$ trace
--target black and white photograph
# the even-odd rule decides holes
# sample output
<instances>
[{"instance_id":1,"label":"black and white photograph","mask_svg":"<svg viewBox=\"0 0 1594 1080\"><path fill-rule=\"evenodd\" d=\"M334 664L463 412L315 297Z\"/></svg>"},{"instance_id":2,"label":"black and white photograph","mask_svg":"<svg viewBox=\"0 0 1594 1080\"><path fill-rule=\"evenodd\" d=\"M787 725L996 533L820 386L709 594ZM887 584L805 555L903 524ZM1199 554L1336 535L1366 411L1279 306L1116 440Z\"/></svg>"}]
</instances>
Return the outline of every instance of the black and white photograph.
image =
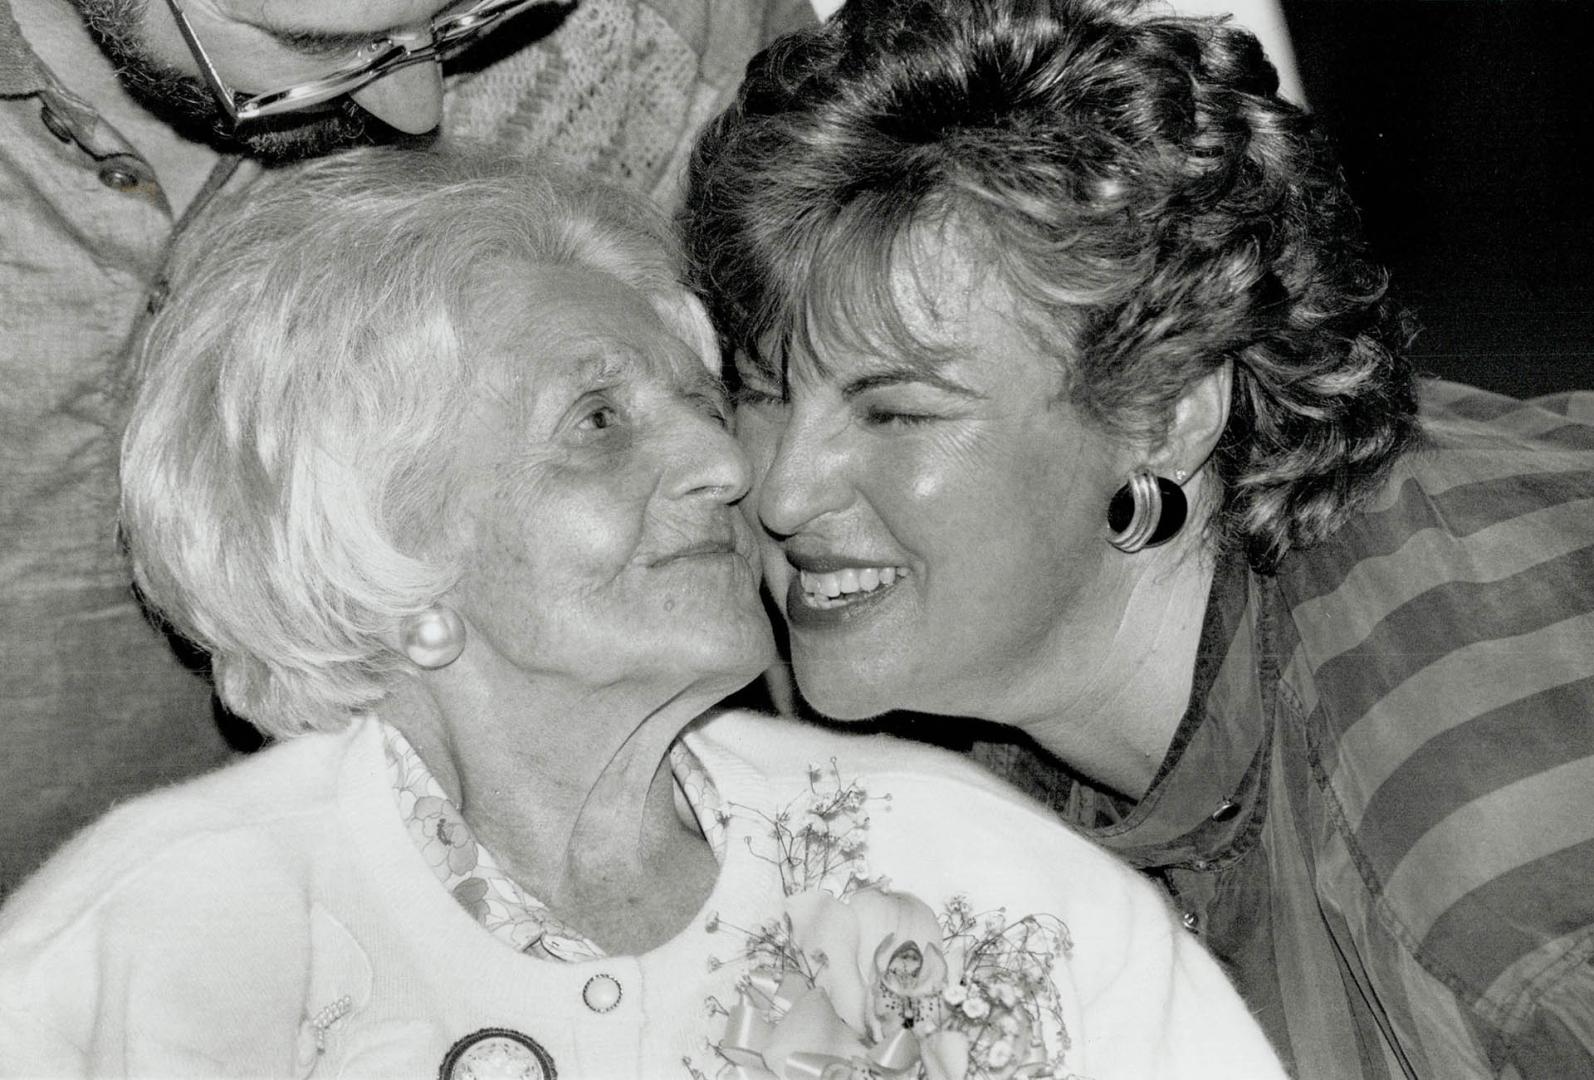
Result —
<instances>
[{"instance_id":1,"label":"black and white photograph","mask_svg":"<svg viewBox=\"0 0 1594 1080\"><path fill-rule=\"evenodd\" d=\"M1594 199L1590 195L1592 5L1576 0L0 0L0 949L0 1080L139 1078L675 1080L1564 1080L1594 1076Z\"/></svg>"}]
</instances>

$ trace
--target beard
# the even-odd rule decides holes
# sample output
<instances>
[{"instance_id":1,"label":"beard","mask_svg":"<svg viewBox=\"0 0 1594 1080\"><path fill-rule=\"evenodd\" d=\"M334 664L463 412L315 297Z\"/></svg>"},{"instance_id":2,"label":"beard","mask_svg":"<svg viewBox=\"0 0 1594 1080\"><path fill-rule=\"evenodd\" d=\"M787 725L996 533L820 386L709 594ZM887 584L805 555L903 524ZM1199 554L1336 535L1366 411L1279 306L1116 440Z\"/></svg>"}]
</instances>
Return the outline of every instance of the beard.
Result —
<instances>
[{"instance_id":1,"label":"beard","mask_svg":"<svg viewBox=\"0 0 1594 1080\"><path fill-rule=\"evenodd\" d=\"M187 138L208 144L223 152L243 154L270 164L284 164L355 146L379 143L426 141L426 137L407 136L374 119L345 96L313 112L297 112L248 121L237 131L218 105L207 84L200 77L184 73L150 57L142 42L140 24L147 12L147 0L74 0L88 30L116 66L119 80L139 104Z\"/></svg>"}]
</instances>

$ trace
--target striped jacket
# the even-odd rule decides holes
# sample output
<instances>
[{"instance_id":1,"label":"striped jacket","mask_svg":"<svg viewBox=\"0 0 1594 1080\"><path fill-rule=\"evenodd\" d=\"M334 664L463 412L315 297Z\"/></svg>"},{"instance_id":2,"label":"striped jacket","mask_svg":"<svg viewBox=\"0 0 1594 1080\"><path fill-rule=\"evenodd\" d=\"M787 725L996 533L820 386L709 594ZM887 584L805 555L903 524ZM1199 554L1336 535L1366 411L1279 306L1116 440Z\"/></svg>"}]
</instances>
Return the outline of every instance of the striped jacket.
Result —
<instances>
[{"instance_id":1,"label":"striped jacket","mask_svg":"<svg viewBox=\"0 0 1594 1080\"><path fill-rule=\"evenodd\" d=\"M1329 542L1290 556L1272 577L1232 564L1219 570L1208 609L1191 705L1148 795L1127 806L1070 780L1058 765L1012 746L982 746L976 752L1096 839L1158 877L1233 977L1300 1080L1402 1077L1594 1077L1594 395L1568 395L1548 408L1434 382L1424 392L1426 446L1403 461L1377 499Z\"/></svg>"}]
</instances>

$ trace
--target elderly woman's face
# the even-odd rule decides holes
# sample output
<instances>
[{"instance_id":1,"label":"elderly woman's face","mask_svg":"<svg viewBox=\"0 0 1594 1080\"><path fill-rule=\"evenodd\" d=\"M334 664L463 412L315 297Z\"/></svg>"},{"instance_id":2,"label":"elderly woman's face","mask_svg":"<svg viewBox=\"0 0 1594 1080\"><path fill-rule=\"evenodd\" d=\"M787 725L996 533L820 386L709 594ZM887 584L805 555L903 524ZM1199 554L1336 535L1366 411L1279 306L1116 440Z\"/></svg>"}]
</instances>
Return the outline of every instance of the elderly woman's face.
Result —
<instances>
[{"instance_id":1,"label":"elderly woman's face","mask_svg":"<svg viewBox=\"0 0 1594 1080\"><path fill-rule=\"evenodd\" d=\"M1028 675L1058 663L1089 663L1092 650L1112 636L1120 608L1105 518L1109 498L1128 472L1129 462L1060 398L1060 364L1004 313L1006 299L991 278L948 251L927 253L917 284L907 268L892 283L915 335L952 349L947 362L837 350L823 354L824 375L802 354L791 358L786 403L756 375L738 412L739 432L754 459L754 492L746 504L761 526L764 576L789 625L796 680L807 699L827 715L855 719L894 709L979 716L1002 697L1021 693Z\"/></svg>"},{"instance_id":2,"label":"elderly woman's face","mask_svg":"<svg viewBox=\"0 0 1594 1080\"><path fill-rule=\"evenodd\" d=\"M479 342L501 374L466 428L470 442L461 465L466 571L451 601L467 619L472 647L485 647L522 671L559 675L588 686L661 678L673 692L704 677L728 679L733 687L755 676L773 656L770 629L758 595L751 530L734 505L748 491L748 460L728 430L728 412L720 382L690 345L673 334L642 295L607 275L579 267L530 267L497 279L478 306Z\"/></svg>"}]
</instances>

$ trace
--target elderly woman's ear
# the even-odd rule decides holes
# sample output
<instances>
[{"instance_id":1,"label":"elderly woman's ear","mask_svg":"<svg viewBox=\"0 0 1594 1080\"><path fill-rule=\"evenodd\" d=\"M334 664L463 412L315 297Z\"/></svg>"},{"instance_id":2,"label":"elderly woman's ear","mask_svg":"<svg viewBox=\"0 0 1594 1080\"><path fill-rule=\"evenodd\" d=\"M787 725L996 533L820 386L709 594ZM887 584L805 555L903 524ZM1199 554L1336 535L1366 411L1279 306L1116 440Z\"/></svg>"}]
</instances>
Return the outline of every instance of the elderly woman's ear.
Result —
<instances>
[{"instance_id":1,"label":"elderly woman's ear","mask_svg":"<svg viewBox=\"0 0 1594 1080\"><path fill-rule=\"evenodd\" d=\"M417 667L434 670L449 666L461 655L467 640L466 626L460 615L451 608L443 605L436 605L421 612L407 616L401 621L394 645Z\"/></svg>"}]
</instances>

